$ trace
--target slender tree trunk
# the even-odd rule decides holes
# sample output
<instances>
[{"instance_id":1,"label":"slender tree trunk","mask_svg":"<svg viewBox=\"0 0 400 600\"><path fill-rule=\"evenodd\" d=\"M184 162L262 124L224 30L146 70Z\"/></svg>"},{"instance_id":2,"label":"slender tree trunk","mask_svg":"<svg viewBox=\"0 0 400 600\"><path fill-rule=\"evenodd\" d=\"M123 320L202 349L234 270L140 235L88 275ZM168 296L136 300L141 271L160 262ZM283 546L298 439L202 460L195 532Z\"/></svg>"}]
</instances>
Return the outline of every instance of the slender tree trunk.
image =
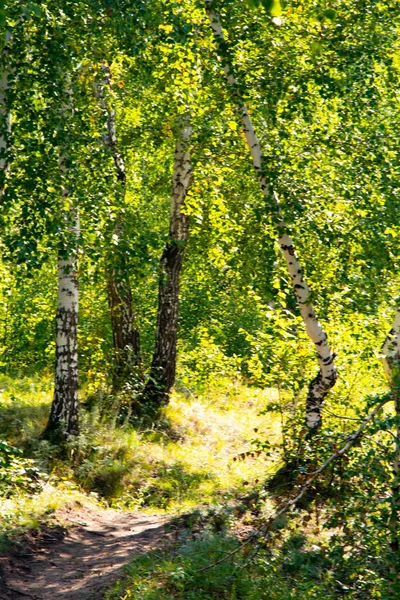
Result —
<instances>
[{"instance_id":1,"label":"slender tree trunk","mask_svg":"<svg viewBox=\"0 0 400 600\"><path fill-rule=\"evenodd\" d=\"M156 332L155 347L150 372L141 400L147 409L155 410L169 402L170 393L175 381L177 346L180 275L189 234L189 217L182 212L187 194L192 180L192 167L189 143L192 130L187 119L181 118L180 123L181 127L179 140L176 145L172 186L169 236L160 261L157 325Z\"/></svg>"},{"instance_id":2,"label":"slender tree trunk","mask_svg":"<svg viewBox=\"0 0 400 600\"><path fill-rule=\"evenodd\" d=\"M77 274L78 266L77 245L80 232L79 216L77 211L70 202L70 209L67 215L70 238L66 244L68 250L60 253L58 259L58 305L56 319L56 355L54 396L48 423L42 437L56 443L61 443L70 435L78 435L79 431L78 416L78 353L77 338L78 316L78 278ZM69 190L63 188L62 193L63 203L68 203L69 195ZM65 173L65 156L60 161L61 171Z\"/></svg>"},{"instance_id":3,"label":"slender tree trunk","mask_svg":"<svg viewBox=\"0 0 400 600\"><path fill-rule=\"evenodd\" d=\"M390 570L392 580L389 587L391 593L395 594L399 592L399 570L398 568L400 556L400 524L399 520L400 514L400 307L398 307L396 313L395 319L393 327L387 336L383 345L382 352L382 359L385 372L391 386L396 418L395 438L394 442L395 446L393 464L393 473L391 503L391 513L389 522L390 540L390 546L392 553Z\"/></svg>"},{"instance_id":4,"label":"slender tree trunk","mask_svg":"<svg viewBox=\"0 0 400 600\"><path fill-rule=\"evenodd\" d=\"M393 327L388 334L384 342L382 349L382 360L385 373L391 386L393 386L396 375L396 369L399 369L400 363L399 364L400 350L400 305L397 309Z\"/></svg>"},{"instance_id":5,"label":"slender tree trunk","mask_svg":"<svg viewBox=\"0 0 400 600\"><path fill-rule=\"evenodd\" d=\"M287 264L294 288L297 301L308 335L316 347L319 371L316 377L311 381L308 392L306 404L306 424L310 431L315 431L321 426L322 420L321 412L323 401L326 395L336 382L337 374L334 362L335 355L330 350L326 334L317 318L315 311L310 299L310 290L304 278L303 271L299 263L294 246L282 217L278 197L271 184L267 179L268 166L262 154L261 148L245 103L242 97L237 80L234 75L230 53L224 38L220 18L213 8L213 0L205 0L206 9L214 35L224 72L228 83L232 91L237 110L241 120L243 130L252 158L254 168L269 209L273 218L278 235L278 243Z\"/></svg>"},{"instance_id":6,"label":"slender tree trunk","mask_svg":"<svg viewBox=\"0 0 400 600\"><path fill-rule=\"evenodd\" d=\"M124 251L125 229L123 221L118 219L114 227L114 234L120 243L107 258L107 281L109 308L110 308L114 350L114 363L112 375L114 393L120 391L132 376L142 379L142 364L139 332L133 307L132 295ZM103 65L102 69L104 77L102 81L94 87L102 109L106 117L105 130L103 137L104 145L113 158L117 183L122 204L126 193L126 174L124 160L118 148L116 133L116 115L115 110L109 108L103 88L107 88L107 94L111 89L111 73L107 66Z\"/></svg>"},{"instance_id":7,"label":"slender tree trunk","mask_svg":"<svg viewBox=\"0 0 400 600\"><path fill-rule=\"evenodd\" d=\"M126 382L133 374L137 377L142 378L142 367L140 341L139 331L135 323L136 319L133 310L133 306L131 289L129 283L121 276L117 275L116 270L111 270L108 281L108 298L111 316L111 321L113 336L114 353L113 382L113 388L115 392L121 390Z\"/></svg>"},{"instance_id":8,"label":"slender tree trunk","mask_svg":"<svg viewBox=\"0 0 400 600\"><path fill-rule=\"evenodd\" d=\"M0 80L0 202L4 194L5 181L9 168L9 161L8 157L9 149L9 141L11 133L11 110L9 104L8 97L10 85L9 80L13 72L8 65L9 49L9 44L11 43L12 35L10 29L7 29L5 37L5 45L2 51L2 72Z\"/></svg>"}]
</instances>

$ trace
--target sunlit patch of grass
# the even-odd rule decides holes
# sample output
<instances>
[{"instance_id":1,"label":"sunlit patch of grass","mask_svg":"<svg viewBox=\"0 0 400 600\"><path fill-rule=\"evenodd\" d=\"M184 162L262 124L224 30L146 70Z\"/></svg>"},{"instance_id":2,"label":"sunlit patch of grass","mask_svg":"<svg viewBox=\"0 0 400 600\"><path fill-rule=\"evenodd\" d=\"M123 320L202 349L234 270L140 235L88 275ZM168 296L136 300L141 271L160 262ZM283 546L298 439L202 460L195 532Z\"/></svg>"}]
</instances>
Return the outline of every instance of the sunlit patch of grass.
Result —
<instances>
[{"instance_id":1,"label":"sunlit patch of grass","mask_svg":"<svg viewBox=\"0 0 400 600\"><path fill-rule=\"evenodd\" d=\"M40 468L46 470L53 479L74 481L86 493L94 492L115 507L130 509L140 507L151 510L184 511L198 504L211 504L226 501L249 492L262 484L278 459L249 453L256 449L252 443L255 438L279 441L280 423L275 413L259 414L275 397L275 391L247 387L237 382L227 381L211 387L200 397L174 393L160 420L153 428L144 430L136 429L128 424L121 425L103 412L104 406L80 411L81 435L69 441L66 454L60 457L55 447L39 438L48 416L52 395L52 383L50 378L13 380L2 376L0 383L2 391L0 417L0 435L10 443L25 450L26 454L35 458ZM244 461L242 455L247 451L249 455Z\"/></svg>"},{"instance_id":2,"label":"sunlit patch of grass","mask_svg":"<svg viewBox=\"0 0 400 600\"><path fill-rule=\"evenodd\" d=\"M159 428L136 433L129 429L118 432L118 441L107 431L109 450L109 463L103 467L114 469L110 456L118 451L127 466L122 476L124 484L122 493L112 501L115 506L132 506L137 505L172 510L185 510L200 503L215 503L254 490L254 486L261 485L272 466L274 461L262 455L250 457L242 461L239 455L255 449L251 441L258 437L276 440L279 435L279 421L272 414L260 416L260 412L274 395L272 390L263 391L236 385L234 397L211 395L202 398L188 397L175 393L164 413L164 419ZM100 435L98 441L103 449L108 442Z\"/></svg>"},{"instance_id":3,"label":"sunlit patch of grass","mask_svg":"<svg viewBox=\"0 0 400 600\"><path fill-rule=\"evenodd\" d=\"M14 379L0 374L0 437L4 438L12 445L19 447L30 445L31 441L39 437L45 426L49 413L50 404L52 399L53 385L52 378L48 375L32 377L23 377L19 379Z\"/></svg>"},{"instance_id":4,"label":"sunlit patch of grass","mask_svg":"<svg viewBox=\"0 0 400 600\"><path fill-rule=\"evenodd\" d=\"M70 482L65 481L54 484L47 483L39 494L31 495L22 494L11 498L0 498L0 551L6 551L10 549L11 543L21 535L29 531L40 529L45 524L52 524L56 523L55 512L68 506L78 506L95 507L97 500L96 496L91 497L81 492Z\"/></svg>"}]
</instances>

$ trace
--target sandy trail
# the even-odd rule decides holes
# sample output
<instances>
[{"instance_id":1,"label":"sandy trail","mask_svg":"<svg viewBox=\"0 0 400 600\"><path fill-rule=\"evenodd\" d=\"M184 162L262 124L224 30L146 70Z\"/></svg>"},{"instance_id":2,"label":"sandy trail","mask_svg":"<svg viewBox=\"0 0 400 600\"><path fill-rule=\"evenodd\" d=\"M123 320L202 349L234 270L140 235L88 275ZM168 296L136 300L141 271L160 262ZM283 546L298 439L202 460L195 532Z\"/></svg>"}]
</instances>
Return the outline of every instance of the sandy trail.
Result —
<instances>
[{"instance_id":1,"label":"sandy trail","mask_svg":"<svg viewBox=\"0 0 400 600\"><path fill-rule=\"evenodd\" d=\"M0 574L0 600L20 600L24 599L45 600L101 600L105 588L118 579L124 566L134 557L170 543L173 533L166 531L166 517L136 513L126 513L109 510L94 511L86 509L63 511L62 519L73 526L66 529L62 527L50 528L45 531L22 550L10 557L4 557L0 559L2 570Z\"/></svg>"}]
</instances>

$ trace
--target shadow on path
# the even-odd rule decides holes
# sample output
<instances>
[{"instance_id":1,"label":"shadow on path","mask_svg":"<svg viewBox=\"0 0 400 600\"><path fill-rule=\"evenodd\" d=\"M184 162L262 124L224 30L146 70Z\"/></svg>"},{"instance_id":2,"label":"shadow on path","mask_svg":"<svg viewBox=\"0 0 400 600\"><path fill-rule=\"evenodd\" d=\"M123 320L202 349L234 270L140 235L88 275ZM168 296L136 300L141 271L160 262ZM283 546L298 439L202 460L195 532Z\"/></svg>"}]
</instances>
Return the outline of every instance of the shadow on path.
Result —
<instances>
[{"instance_id":1,"label":"shadow on path","mask_svg":"<svg viewBox=\"0 0 400 600\"><path fill-rule=\"evenodd\" d=\"M24 598L39 600L100 600L103 588L109 586L118 578L123 568L133 557L147 552L155 547L159 548L171 543L174 534L166 526L167 521L166 517L132 513L126 513L109 510L92 511L82 508L79 512L71 510L62 515L63 520L71 522L73 526L67 530L60 527L48 530L23 551L0 560L0 600L20 600Z\"/></svg>"}]
</instances>

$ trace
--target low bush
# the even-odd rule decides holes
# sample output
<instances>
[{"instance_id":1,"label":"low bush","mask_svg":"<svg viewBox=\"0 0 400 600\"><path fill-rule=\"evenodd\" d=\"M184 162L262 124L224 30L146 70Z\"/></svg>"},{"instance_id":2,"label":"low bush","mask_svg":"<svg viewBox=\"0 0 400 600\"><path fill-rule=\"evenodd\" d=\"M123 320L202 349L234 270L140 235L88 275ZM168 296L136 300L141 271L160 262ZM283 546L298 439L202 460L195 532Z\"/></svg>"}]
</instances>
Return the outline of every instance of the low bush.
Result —
<instances>
[{"instance_id":1,"label":"low bush","mask_svg":"<svg viewBox=\"0 0 400 600\"><path fill-rule=\"evenodd\" d=\"M5 497L10 497L19 492L23 492L31 494L41 490L46 480L47 476L36 465L34 460L23 457L21 450L10 445L6 442L0 439L0 496Z\"/></svg>"}]
</instances>

